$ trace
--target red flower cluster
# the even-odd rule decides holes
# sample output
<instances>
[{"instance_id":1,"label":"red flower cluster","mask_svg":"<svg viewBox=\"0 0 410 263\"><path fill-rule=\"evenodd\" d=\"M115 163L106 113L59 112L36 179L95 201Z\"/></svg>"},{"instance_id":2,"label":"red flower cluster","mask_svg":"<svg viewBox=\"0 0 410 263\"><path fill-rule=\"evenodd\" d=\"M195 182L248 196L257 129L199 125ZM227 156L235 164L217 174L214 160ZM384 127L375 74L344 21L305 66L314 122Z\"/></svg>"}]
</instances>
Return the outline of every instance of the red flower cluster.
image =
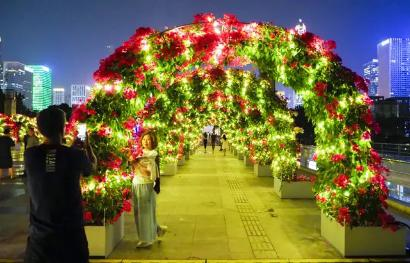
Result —
<instances>
[{"instance_id":1,"label":"red flower cluster","mask_svg":"<svg viewBox=\"0 0 410 263\"><path fill-rule=\"evenodd\" d=\"M325 107L331 119L332 118L336 118L343 121L344 117L342 114L338 114L337 112L337 108L339 104L338 100L335 97L332 102L326 104Z\"/></svg>"},{"instance_id":2,"label":"red flower cluster","mask_svg":"<svg viewBox=\"0 0 410 263\"><path fill-rule=\"evenodd\" d=\"M90 116L95 115L96 113L96 111L92 109L88 109L86 104L82 104L78 106L74 108L74 109L71 116L71 121L76 122L76 121L83 122Z\"/></svg>"},{"instance_id":3,"label":"red flower cluster","mask_svg":"<svg viewBox=\"0 0 410 263\"><path fill-rule=\"evenodd\" d=\"M331 61L333 61L337 62L341 61L340 57L332 51L336 48L336 44L335 41L331 40L324 41L324 40L310 32L307 32L299 36L301 40L305 43L308 48L308 54L312 55L316 53L316 52L326 57Z\"/></svg>"},{"instance_id":4,"label":"red flower cluster","mask_svg":"<svg viewBox=\"0 0 410 263\"><path fill-rule=\"evenodd\" d=\"M351 222L351 218L349 208L347 207L341 207L340 209L339 207L337 221L343 225L345 224L349 224Z\"/></svg>"},{"instance_id":5,"label":"red flower cluster","mask_svg":"<svg viewBox=\"0 0 410 263\"><path fill-rule=\"evenodd\" d=\"M363 91L365 93L369 92L368 91L368 84L366 80L362 77L359 75L355 73L354 78L354 83L357 89Z\"/></svg>"},{"instance_id":6,"label":"red flower cluster","mask_svg":"<svg viewBox=\"0 0 410 263\"><path fill-rule=\"evenodd\" d=\"M313 89L317 95L321 97L324 96L325 91L327 90L327 85L328 87L327 83L321 82L317 82L314 88Z\"/></svg>"},{"instance_id":7,"label":"red flower cluster","mask_svg":"<svg viewBox=\"0 0 410 263\"><path fill-rule=\"evenodd\" d=\"M342 188L346 188L350 182L350 181L349 177L344 174L339 174L338 177L336 177L333 181L338 187Z\"/></svg>"},{"instance_id":8,"label":"red flower cluster","mask_svg":"<svg viewBox=\"0 0 410 263\"><path fill-rule=\"evenodd\" d=\"M333 163L337 163L342 161L346 159L346 156L343 154L333 154L331 158L331 160Z\"/></svg>"},{"instance_id":9,"label":"red flower cluster","mask_svg":"<svg viewBox=\"0 0 410 263\"><path fill-rule=\"evenodd\" d=\"M83 219L86 223L91 221L93 220L93 216L91 212L89 211L84 211L83 215Z\"/></svg>"},{"instance_id":10,"label":"red flower cluster","mask_svg":"<svg viewBox=\"0 0 410 263\"><path fill-rule=\"evenodd\" d=\"M185 37L181 37L178 33L174 32L168 32L163 35L163 38L157 39L159 40L157 44L161 45L160 51L161 52L155 56L159 59L170 60L184 53L186 49L186 48L183 42L184 38Z\"/></svg>"},{"instance_id":11,"label":"red flower cluster","mask_svg":"<svg viewBox=\"0 0 410 263\"><path fill-rule=\"evenodd\" d=\"M123 127L128 130L133 130L137 124L137 122L134 118L130 117L129 117L126 122L123 123Z\"/></svg>"},{"instance_id":12,"label":"red flower cluster","mask_svg":"<svg viewBox=\"0 0 410 263\"><path fill-rule=\"evenodd\" d=\"M137 97L137 92L134 90L130 88L128 88L123 91L123 95L125 99L130 100L136 97Z\"/></svg>"},{"instance_id":13,"label":"red flower cluster","mask_svg":"<svg viewBox=\"0 0 410 263\"><path fill-rule=\"evenodd\" d=\"M107 126L104 123L104 126L103 124L97 132L97 135L101 137L107 137L111 136L112 132L111 128Z\"/></svg>"},{"instance_id":14,"label":"red flower cluster","mask_svg":"<svg viewBox=\"0 0 410 263\"><path fill-rule=\"evenodd\" d=\"M111 153L107 160L102 160L100 161L101 165L105 166L106 167L113 170L116 170L120 168L122 163L122 159L119 157Z\"/></svg>"},{"instance_id":15,"label":"red flower cluster","mask_svg":"<svg viewBox=\"0 0 410 263\"><path fill-rule=\"evenodd\" d=\"M362 120L365 122L368 127L371 127L373 123L373 118L372 113L370 109L369 108L366 112L361 115Z\"/></svg>"}]
</instances>

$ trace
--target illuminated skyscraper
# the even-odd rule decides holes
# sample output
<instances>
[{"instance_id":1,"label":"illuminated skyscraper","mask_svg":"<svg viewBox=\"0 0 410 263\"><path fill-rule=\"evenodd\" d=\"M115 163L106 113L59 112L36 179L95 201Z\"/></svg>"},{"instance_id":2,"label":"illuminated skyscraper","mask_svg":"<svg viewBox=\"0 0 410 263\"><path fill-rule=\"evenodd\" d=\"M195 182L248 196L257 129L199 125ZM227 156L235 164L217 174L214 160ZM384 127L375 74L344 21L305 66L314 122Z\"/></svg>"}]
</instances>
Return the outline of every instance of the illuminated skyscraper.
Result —
<instances>
[{"instance_id":1,"label":"illuminated skyscraper","mask_svg":"<svg viewBox=\"0 0 410 263\"><path fill-rule=\"evenodd\" d=\"M379 78L378 95L383 96L386 98L393 97L410 97L410 38L389 38L378 44L377 48L379 68Z\"/></svg>"},{"instance_id":2,"label":"illuminated skyscraper","mask_svg":"<svg viewBox=\"0 0 410 263\"><path fill-rule=\"evenodd\" d=\"M83 104L88 97L89 97L91 89L90 86L85 85L81 84L74 84L72 85L71 86L71 97L70 102L71 100L71 105L69 106L73 106Z\"/></svg>"},{"instance_id":3,"label":"illuminated skyscraper","mask_svg":"<svg viewBox=\"0 0 410 263\"><path fill-rule=\"evenodd\" d=\"M65 92L64 88L53 88L53 105L59 105L65 103Z\"/></svg>"},{"instance_id":4,"label":"illuminated skyscraper","mask_svg":"<svg viewBox=\"0 0 410 263\"><path fill-rule=\"evenodd\" d=\"M369 80L369 88L368 95L371 96L378 96L378 82L379 76L378 65L378 61L377 59L373 59L373 60L365 64L364 65L364 78L368 80Z\"/></svg>"},{"instance_id":5,"label":"illuminated skyscraper","mask_svg":"<svg viewBox=\"0 0 410 263\"><path fill-rule=\"evenodd\" d=\"M38 111L46 108L52 104L52 99L51 76L51 71L48 67L40 65L30 65L26 66L33 71L33 110Z\"/></svg>"},{"instance_id":6,"label":"illuminated skyscraper","mask_svg":"<svg viewBox=\"0 0 410 263\"><path fill-rule=\"evenodd\" d=\"M32 108L32 96L33 74L30 68L29 70L23 63L13 61L3 61L3 91L9 94L13 94L15 95L20 94L24 96L23 102L26 107L30 109Z\"/></svg>"}]
</instances>

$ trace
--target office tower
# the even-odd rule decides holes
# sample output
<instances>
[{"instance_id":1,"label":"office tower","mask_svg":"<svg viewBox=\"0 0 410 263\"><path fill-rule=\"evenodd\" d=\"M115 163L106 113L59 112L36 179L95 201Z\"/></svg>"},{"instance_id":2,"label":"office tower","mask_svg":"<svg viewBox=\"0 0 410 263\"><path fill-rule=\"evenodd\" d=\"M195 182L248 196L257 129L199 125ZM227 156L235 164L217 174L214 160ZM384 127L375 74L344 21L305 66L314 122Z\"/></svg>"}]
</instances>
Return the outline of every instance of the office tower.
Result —
<instances>
[{"instance_id":1,"label":"office tower","mask_svg":"<svg viewBox=\"0 0 410 263\"><path fill-rule=\"evenodd\" d=\"M64 88L53 88L53 105L59 105L65 103L65 92Z\"/></svg>"},{"instance_id":2,"label":"office tower","mask_svg":"<svg viewBox=\"0 0 410 263\"><path fill-rule=\"evenodd\" d=\"M365 64L364 65L364 78L368 80L369 82L369 88L368 95L371 96L378 96L378 80L379 76L378 67L378 60L376 59L371 59L373 60Z\"/></svg>"},{"instance_id":3,"label":"office tower","mask_svg":"<svg viewBox=\"0 0 410 263\"><path fill-rule=\"evenodd\" d=\"M33 71L33 110L37 111L41 111L41 110L46 108L52 104L52 99L51 76L51 71L48 67L40 65L28 65L27 67Z\"/></svg>"},{"instance_id":4,"label":"office tower","mask_svg":"<svg viewBox=\"0 0 410 263\"><path fill-rule=\"evenodd\" d=\"M14 61L3 61L3 92L11 94L16 94L14 95L20 94L24 96L23 103L27 108L32 109L32 105L33 75L32 70L28 68L22 63Z\"/></svg>"},{"instance_id":5,"label":"office tower","mask_svg":"<svg viewBox=\"0 0 410 263\"><path fill-rule=\"evenodd\" d=\"M383 96L386 98L393 97L410 97L410 38L389 38L378 44L377 49L379 69L379 78L378 95Z\"/></svg>"},{"instance_id":6,"label":"office tower","mask_svg":"<svg viewBox=\"0 0 410 263\"><path fill-rule=\"evenodd\" d=\"M91 88L89 86L82 84L74 84L72 85L71 86L71 100L70 98L71 106L73 106L73 107L77 105L83 104L86 100L89 97Z\"/></svg>"}]
</instances>

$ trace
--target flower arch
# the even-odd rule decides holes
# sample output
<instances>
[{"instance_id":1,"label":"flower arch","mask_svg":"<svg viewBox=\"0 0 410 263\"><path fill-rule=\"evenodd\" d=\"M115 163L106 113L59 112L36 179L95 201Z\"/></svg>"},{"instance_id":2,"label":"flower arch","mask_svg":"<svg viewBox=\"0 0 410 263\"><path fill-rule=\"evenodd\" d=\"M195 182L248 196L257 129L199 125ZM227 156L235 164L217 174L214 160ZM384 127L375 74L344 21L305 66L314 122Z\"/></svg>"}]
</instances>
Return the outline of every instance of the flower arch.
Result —
<instances>
[{"instance_id":1,"label":"flower arch","mask_svg":"<svg viewBox=\"0 0 410 263\"><path fill-rule=\"evenodd\" d=\"M289 180L297 167L295 135L291 113L285 107L283 102L275 94L273 80L280 82L292 88L303 98L306 114L315 124L317 150L315 156L319 169L319 173L315 186L317 204L328 217L336 219L339 223L354 226L376 225L389 226L394 219L385 212L388 191L384 179L384 168L378 155L371 147L370 129L377 129L369 108L372 102L367 95L367 84L362 77L342 66L340 58L333 52L336 44L332 41L325 41L311 33L297 34L293 31L265 23L243 23L230 14L218 19L211 14L196 15L193 23L161 32L148 28L140 28L110 56L102 60L94 76L97 82L91 99L74 111L69 130L75 122L86 122L91 130L91 141L95 146L100 162L98 176L82 186L89 220L99 221L96 215L103 209L107 219L115 220L123 210L128 208L129 187L130 181L127 177L125 162L130 155L138 155L141 148L135 143L144 128L156 128L161 139L160 152L166 159L175 158L182 153L185 144L194 143L199 137L199 131L195 129L204 125L209 118L225 122L234 144L249 152L257 162L273 163L274 175Z\"/></svg>"}]
</instances>

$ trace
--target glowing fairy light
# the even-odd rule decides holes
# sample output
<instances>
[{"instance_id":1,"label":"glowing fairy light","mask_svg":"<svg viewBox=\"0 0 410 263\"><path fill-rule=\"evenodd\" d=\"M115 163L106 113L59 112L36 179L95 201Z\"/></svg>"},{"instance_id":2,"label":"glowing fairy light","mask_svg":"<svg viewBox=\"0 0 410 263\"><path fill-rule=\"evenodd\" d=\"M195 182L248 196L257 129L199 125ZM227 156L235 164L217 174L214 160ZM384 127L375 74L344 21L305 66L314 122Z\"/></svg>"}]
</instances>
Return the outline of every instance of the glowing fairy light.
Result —
<instances>
[{"instance_id":1,"label":"glowing fairy light","mask_svg":"<svg viewBox=\"0 0 410 263\"><path fill-rule=\"evenodd\" d=\"M148 51L150 48L149 43L148 45L147 39L143 39L141 42L141 49L144 51Z\"/></svg>"},{"instance_id":2,"label":"glowing fairy light","mask_svg":"<svg viewBox=\"0 0 410 263\"><path fill-rule=\"evenodd\" d=\"M218 21L214 21L213 24L214 32L219 35L220 33L221 35L220 23L219 25Z\"/></svg>"}]
</instances>

